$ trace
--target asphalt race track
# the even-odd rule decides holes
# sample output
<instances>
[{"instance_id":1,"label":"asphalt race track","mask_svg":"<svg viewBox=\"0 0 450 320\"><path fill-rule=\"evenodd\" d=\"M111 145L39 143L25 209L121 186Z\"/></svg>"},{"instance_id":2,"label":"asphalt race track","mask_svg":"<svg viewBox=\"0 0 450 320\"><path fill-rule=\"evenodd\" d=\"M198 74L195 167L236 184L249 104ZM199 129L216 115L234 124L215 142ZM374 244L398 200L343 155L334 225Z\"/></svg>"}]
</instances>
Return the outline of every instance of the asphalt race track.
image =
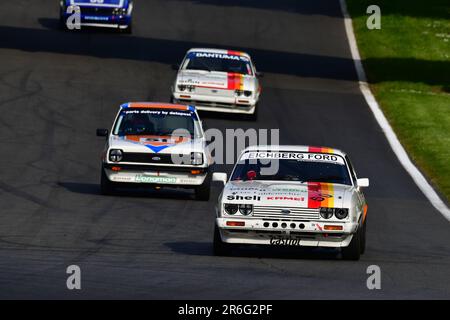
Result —
<instances>
[{"instance_id":1,"label":"asphalt race track","mask_svg":"<svg viewBox=\"0 0 450 320\"><path fill-rule=\"evenodd\" d=\"M259 0L157 0L135 1L134 35L118 34L101 30L67 33L58 30L58 1L44 0L1 1L0 9L0 108L0 298L139 298L162 299L239 299L450 298L450 225L428 202L398 162L359 91L338 0L281 1ZM338 252L321 250L267 250L260 248L245 248L230 258L212 256L213 210L221 186L215 184L210 202L197 202L189 191L166 190L161 192L126 192L116 198L99 195L100 155L104 140L95 136L95 128L110 126L119 104L128 101L168 101L175 73L170 65L180 61L187 49L198 46L219 47L248 51L265 76L262 80L263 94L257 123L208 113L202 118L209 128L280 128L282 144L323 145L342 149L349 153L360 176L371 178L371 187L365 191L369 206L367 251L359 262L341 261ZM80 265L82 272L82 291L69 291L66 287L66 267L73 264ZM368 290L366 269L369 265L379 265L382 273L382 290ZM217 166L218 171L232 168Z\"/></svg>"}]
</instances>

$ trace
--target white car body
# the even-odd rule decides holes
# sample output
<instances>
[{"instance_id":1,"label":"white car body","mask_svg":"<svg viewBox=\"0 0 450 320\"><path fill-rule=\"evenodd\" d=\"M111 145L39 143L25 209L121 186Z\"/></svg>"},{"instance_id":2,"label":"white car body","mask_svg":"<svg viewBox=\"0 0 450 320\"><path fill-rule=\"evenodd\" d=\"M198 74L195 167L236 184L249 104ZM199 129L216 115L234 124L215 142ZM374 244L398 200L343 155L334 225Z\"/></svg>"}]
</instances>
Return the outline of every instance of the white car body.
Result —
<instances>
[{"instance_id":1,"label":"white car body","mask_svg":"<svg viewBox=\"0 0 450 320\"><path fill-rule=\"evenodd\" d=\"M212 160L207 147L203 129L196 110L191 106L187 106L162 103L126 103L121 106L108 137L102 156L102 168L108 180L116 185L121 183L134 184L150 184L156 186L166 186L190 188L194 188L203 184L209 175L209 170ZM198 136L193 138L174 136L120 136L113 133L118 117L123 110L146 110L168 112L190 112L197 120ZM184 162L179 155L185 155L190 159L191 152L202 154L203 160L201 164L196 165ZM110 156L111 150L121 150L123 154L122 161L112 161Z\"/></svg>"},{"instance_id":2,"label":"white car body","mask_svg":"<svg viewBox=\"0 0 450 320\"><path fill-rule=\"evenodd\" d=\"M262 146L248 148L242 152L239 160L257 158L265 153L270 153L280 155L292 154L307 159L312 158L316 161L329 161L324 159L336 159L349 170L349 175L352 179L351 185L292 181L267 181L263 180L243 181L229 181L224 173L217 173L213 174L213 180L225 182L225 186L219 198L216 210L216 225L219 231L222 242L232 244L290 245L297 246L322 247L348 247L358 229L364 224L367 212L367 206L361 187L368 186L368 179L357 179L347 156L342 152L336 149L301 146ZM321 218L320 207L337 208L348 208L348 216L344 219L339 219L333 215L330 219ZM253 206L253 213L245 216L239 212L233 215L227 214L224 208L225 204L248 204Z\"/></svg>"},{"instance_id":3,"label":"white car body","mask_svg":"<svg viewBox=\"0 0 450 320\"><path fill-rule=\"evenodd\" d=\"M180 67L174 84L172 87L172 98L174 102L193 105L199 110L218 112L233 113L254 114L256 106L258 102L261 91L261 87L257 75L258 74L250 57L247 53L235 51L215 49L197 48L188 51ZM190 59L198 56L219 59L240 59L248 64L248 74L233 73L218 71L214 71L187 69Z\"/></svg>"}]
</instances>

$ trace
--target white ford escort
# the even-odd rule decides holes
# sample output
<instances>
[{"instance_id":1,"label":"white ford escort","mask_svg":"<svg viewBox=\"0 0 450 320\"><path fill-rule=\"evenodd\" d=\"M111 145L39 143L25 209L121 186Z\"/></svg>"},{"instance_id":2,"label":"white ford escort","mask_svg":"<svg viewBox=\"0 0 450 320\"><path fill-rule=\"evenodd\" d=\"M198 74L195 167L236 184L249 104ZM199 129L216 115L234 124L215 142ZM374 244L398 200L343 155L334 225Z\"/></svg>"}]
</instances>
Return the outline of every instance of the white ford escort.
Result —
<instances>
[{"instance_id":1,"label":"white ford escort","mask_svg":"<svg viewBox=\"0 0 450 320\"><path fill-rule=\"evenodd\" d=\"M214 237L214 250L216 255L230 255L234 246L245 244L256 244L278 246L300 246L341 248L343 259L358 260L365 248L365 238L367 205L361 188L369 186L368 178L358 179L354 169L347 155L339 150L319 147L297 146L254 146L244 150L234 168L228 181L226 173L213 173L213 180L223 182L225 186L220 196L216 209L216 219Z\"/></svg>"},{"instance_id":2,"label":"white ford escort","mask_svg":"<svg viewBox=\"0 0 450 320\"><path fill-rule=\"evenodd\" d=\"M258 78L261 74L257 72L248 53L228 50L198 48L189 50L186 55L180 67L174 84L172 88L172 101L175 102L193 105L199 110L230 113L240 113L252 115L256 119L256 111L257 105L261 91L261 87Z\"/></svg>"},{"instance_id":3,"label":"white ford escort","mask_svg":"<svg viewBox=\"0 0 450 320\"><path fill-rule=\"evenodd\" d=\"M212 160L207 148L202 124L194 107L190 106L161 103L144 103L126 103L121 106L111 130L103 129L97 129L97 136L104 136L108 137L102 156L101 185L102 194L113 194L119 186L150 186L157 189L164 187L172 187L191 188L195 190L196 198L200 200L208 200L210 192L210 174L209 170Z\"/></svg>"}]
</instances>

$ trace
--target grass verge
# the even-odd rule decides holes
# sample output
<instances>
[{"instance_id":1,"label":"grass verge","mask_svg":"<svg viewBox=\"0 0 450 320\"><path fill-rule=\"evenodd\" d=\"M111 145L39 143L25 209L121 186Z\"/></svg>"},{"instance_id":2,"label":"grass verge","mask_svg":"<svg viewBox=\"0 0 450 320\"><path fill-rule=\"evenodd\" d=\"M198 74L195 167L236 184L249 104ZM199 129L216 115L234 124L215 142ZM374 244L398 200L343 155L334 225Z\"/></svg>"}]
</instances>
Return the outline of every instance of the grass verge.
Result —
<instances>
[{"instance_id":1,"label":"grass verge","mask_svg":"<svg viewBox=\"0 0 450 320\"><path fill-rule=\"evenodd\" d=\"M449 202L450 196L450 19L450 2L446 0L430 0L426 1L414 0L347 0L348 9L352 18L359 49L371 88L382 109L410 156ZM368 5L377 4L381 9L381 30L369 30L365 24L369 15L366 12Z\"/></svg>"}]
</instances>

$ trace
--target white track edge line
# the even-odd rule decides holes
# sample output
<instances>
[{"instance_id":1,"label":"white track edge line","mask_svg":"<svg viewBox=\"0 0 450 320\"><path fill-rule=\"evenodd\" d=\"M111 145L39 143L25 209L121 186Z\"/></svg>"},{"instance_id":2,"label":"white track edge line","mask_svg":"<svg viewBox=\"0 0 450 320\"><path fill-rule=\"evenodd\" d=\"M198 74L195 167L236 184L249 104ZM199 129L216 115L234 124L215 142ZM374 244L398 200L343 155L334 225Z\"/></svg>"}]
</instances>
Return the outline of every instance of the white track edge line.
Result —
<instances>
[{"instance_id":1,"label":"white track edge line","mask_svg":"<svg viewBox=\"0 0 450 320\"><path fill-rule=\"evenodd\" d=\"M357 43L355 37L351 18L348 12L345 0L339 0L344 19L346 32L352 56L355 66L359 81L359 87L376 120L383 131L393 151L402 165L422 192L434 207L450 222L450 210L423 175L410 159L407 153L401 144L392 128L386 118L371 91L362 65Z\"/></svg>"}]
</instances>

